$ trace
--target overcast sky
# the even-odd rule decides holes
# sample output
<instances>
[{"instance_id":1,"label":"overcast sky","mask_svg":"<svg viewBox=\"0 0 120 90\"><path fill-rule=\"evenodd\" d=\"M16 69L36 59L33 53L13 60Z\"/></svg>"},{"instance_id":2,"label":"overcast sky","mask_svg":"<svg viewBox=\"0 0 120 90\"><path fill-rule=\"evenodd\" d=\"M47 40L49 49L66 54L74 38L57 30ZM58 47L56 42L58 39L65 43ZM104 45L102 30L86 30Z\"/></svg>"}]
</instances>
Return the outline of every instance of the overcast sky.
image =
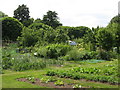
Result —
<instances>
[{"instance_id":1,"label":"overcast sky","mask_svg":"<svg viewBox=\"0 0 120 90\"><path fill-rule=\"evenodd\" d=\"M18 5L22 5L23 4L27 5L28 8L29 6L30 16L34 18L34 19L39 18L43 19L42 18L44 14L45 15L48 10L56 11L58 14L59 19L60 17L60 21L63 25L64 26L86 26L91 28L92 27L97 27L98 25L102 27L104 27L108 24L112 17L116 16L118 13L118 4L119 0L0 0L0 11L4 12L6 14L12 17L13 15L14 10L17 9Z\"/></svg>"}]
</instances>

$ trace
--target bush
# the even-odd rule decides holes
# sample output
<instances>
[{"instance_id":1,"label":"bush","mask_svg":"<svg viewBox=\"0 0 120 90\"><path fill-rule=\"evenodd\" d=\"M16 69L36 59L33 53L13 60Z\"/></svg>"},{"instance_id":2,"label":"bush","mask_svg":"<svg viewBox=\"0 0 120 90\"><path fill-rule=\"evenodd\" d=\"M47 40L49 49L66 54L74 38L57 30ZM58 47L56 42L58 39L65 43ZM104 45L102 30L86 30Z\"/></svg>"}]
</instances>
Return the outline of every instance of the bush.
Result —
<instances>
[{"instance_id":1,"label":"bush","mask_svg":"<svg viewBox=\"0 0 120 90\"><path fill-rule=\"evenodd\" d=\"M86 50L82 51L81 51L76 48L77 49L74 49L70 51L66 54L67 55L58 59L71 60L81 60L94 59L96 58L96 53L93 51L89 52L91 51L84 51Z\"/></svg>"},{"instance_id":2,"label":"bush","mask_svg":"<svg viewBox=\"0 0 120 90\"><path fill-rule=\"evenodd\" d=\"M12 65L11 58L11 54L10 54L6 52L7 53L2 54L2 68L5 69L10 69Z\"/></svg>"},{"instance_id":3,"label":"bush","mask_svg":"<svg viewBox=\"0 0 120 90\"><path fill-rule=\"evenodd\" d=\"M54 31L51 27L41 23L33 23L33 24L28 27L29 28L24 27L23 31L22 29L22 33L21 37L18 38L19 44L25 47L27 46L28 47L36 45L38 43L40 45L41 45L47 42L50 43L54 42L55 35Z\"/></svg>"},{"instance_id":4,"label":"bush","mask_svg":"<svg viewBox=\"0 0 120 90\"><path fill-rule=\"evenodd\" d=\"M49 26L42 23L34 23L30 25L29 28L31 29L38 30L42 28L42 29L47 30L52 30L52 27Z\"/></svg>"},{"instance_id":5,"label":"bush","mask_svg":"<svg viewBox=\"0 0 120 90\"><path fill-rule=\"evenodd\" d=\"M25 47L25 46L30 47L30 46L34 46L38 40L38 36L36 36L36 32L34 32L34 30L24 27L22 31L22 33L21 37L18 37L19 45L21 45Z\"/></svg>"},{"instance_id":6,"label":"bush","mask_svg":"<svg viewBox=\"0 0 120 90\"><path fill-rule=\"evenodd\" d=\"M110 52L102 50L100 51L98 51L96 57L98 59L107 60L111 60L111 58L115 58L116 56Z\"/></svg>"},{"instance_id":7,"label":"bush","mask_svg":"<svg viewBox=\"0 0 120 90\"><path fill-rule=\"evenodd\" d=\"M44 47L42 47L37 50L36 50L38 54L38 56L42 57L53 58L57 58L61 56L65 56L66 54L71 48L69 45L59 44L51 44L49 45L48 45Z\"/></svg>"},{"instance_id":8,"label":"bush","mask_svg":"<svg viewBox=\"0 0 120 90\"><path fill-rule=\"evenodd\" d=\"M17 19L10 17L4 17L2 20L2 32L3 40L11 40L16 41L17 37L21 35L21 33L23 26Z\"/></svg>"},{"instance_id":9,"label":"bush","mask_svg":"<svg viewBox=\"0 0 120 90\"><path fill-rule=\"evenodd\" d=\"M22 71L26 70L35 69L35 70L44 68L51 65L61 65L65 62L59 60L47 59L41 59L33 56L28 53L24 54L22 54L14 55L12 58L12 64L11 69L17 71Z\"/></svg>"}]
</instances>

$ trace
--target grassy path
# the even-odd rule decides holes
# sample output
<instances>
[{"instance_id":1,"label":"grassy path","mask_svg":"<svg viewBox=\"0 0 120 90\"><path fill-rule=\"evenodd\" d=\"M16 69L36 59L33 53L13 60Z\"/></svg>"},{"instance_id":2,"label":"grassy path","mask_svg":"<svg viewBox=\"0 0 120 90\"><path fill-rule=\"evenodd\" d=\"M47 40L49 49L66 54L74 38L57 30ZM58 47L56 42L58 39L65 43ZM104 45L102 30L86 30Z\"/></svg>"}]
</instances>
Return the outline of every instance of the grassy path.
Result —
<instances>
[{"instance_id":1,"label":"grassy path","mask_svg":"<svg viewBox=\"0 0 120 90\"><path fill-rule=\"evenodd\" d=\"M28 84L30 83L20 82L15 79L18 78L31 74L34 74L34 72L29 73L31 72L14 72L8 73L11 71L5 71L6 74L3 74L2 77L2 88L44 88L46 87L41 87L36 85Z\"/></svg>"}]
</instances>

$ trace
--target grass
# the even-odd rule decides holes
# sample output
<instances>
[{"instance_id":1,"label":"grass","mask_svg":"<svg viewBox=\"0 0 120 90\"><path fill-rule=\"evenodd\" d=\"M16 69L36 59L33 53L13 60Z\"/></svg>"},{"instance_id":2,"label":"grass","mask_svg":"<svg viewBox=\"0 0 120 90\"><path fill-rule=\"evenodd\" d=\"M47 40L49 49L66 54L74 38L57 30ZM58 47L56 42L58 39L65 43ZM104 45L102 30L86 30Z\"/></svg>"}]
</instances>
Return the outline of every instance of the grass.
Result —
<instances>
[{"instance_id":1,"label":"grass","mask_svg":"<svg viewBox=\"0 0 120 90\"><path fill-rule=\"evenodd\" d=\"M16 80L17 78L24 77L28 75L32 75L36 77L40 75L39 73L41 72L42 74L42 70L40 71L35 70L37 71L30 71L20 72L16 72L8 70L5 70L4 73L6 73L2 75L2 82L3 80L2 84L2 88L46 88L48 87L43 87L36 85L30 84L25 82L21 82Z\"/></svg>"}]
</instances>

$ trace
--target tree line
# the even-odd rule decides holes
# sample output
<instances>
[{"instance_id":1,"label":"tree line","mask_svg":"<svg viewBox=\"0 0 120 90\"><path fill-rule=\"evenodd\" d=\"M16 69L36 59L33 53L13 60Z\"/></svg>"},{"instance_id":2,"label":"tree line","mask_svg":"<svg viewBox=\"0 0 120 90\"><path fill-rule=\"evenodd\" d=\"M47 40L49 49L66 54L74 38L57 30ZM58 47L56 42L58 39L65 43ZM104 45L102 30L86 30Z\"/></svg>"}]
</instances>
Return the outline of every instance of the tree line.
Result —
<instances>
[{"instance_id":1,"label":"tree line","mask_svg":"<svg viewBox=\"0 0 120 90\"><path fill-rule=\"evenodd\" d=\"M120 53L120 49L119 51L120 45L120 16L119 14L112 18L111 20L106 27L99 27L99 26L95 28L94 27L91 29L88 27L84 26L74 27L66 26L62 26L62 23L60 23L58 15L55 11L48 11L43 17L43 19L37 18L39 19L34 20L34 19L30 17L29 13L30 13L29 9L26 5L22 4L24 5L19 5L17 9L14 11L14 15L13 17L9 17L2 12L0 12L0 19L2 22L2 39L5 40L10 40L15 41L17 40L21 46L28 47L36 45L36 43L39 43L39 45L46 45L50 43L66 43L67 40L79 40L79 39L83 42L91 45L91 50L95 51L97 47L98 47L107 51L109 51L115 47L117 48L117 52Z\"/></svg>"}]
</instances>

